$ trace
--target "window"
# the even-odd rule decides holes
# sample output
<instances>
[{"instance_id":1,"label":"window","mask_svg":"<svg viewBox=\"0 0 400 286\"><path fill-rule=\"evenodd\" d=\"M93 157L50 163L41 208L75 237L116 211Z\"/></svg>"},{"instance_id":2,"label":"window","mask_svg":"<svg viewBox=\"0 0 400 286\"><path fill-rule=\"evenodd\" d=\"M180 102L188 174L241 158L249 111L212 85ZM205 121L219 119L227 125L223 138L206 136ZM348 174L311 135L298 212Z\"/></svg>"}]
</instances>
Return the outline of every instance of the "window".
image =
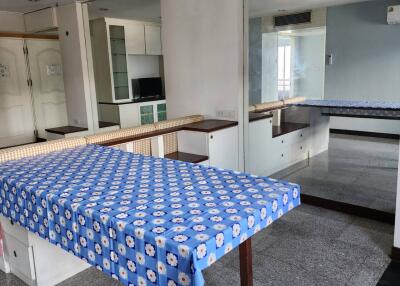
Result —
<instances>
[{"instance_id":1,"label":"window","mask_svg":"<svg viewBox=\"0 0 400 286\"><path fill-rule=\"evenodd\" d=\"M287 44L278 47L278 96L280 100L290 97L292 83L291 78L291 59L292 49L291 45Z\"/></svg>"}]
</instances>

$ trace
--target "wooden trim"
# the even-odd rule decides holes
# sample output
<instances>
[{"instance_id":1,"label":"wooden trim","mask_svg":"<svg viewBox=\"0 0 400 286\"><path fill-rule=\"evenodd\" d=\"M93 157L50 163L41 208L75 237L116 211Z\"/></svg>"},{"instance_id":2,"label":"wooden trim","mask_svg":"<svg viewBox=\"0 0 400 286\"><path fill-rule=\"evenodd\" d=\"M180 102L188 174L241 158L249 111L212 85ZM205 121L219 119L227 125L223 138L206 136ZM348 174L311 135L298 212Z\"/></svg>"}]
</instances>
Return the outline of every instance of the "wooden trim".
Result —
<instances>
[{"instance_id":1,"label":"wooden trim","mask_svg":"<svg viewBox=\"0 0 400 286\"><path fill-rule=\"evenodd\" d=\"M252 253L251 238L249 238L239 245L240 268L241 286L252 286L253 284L253 280L252 259Z\"/></svg>"},{"instance_id":2,"label":"wooden trim","mask_svg":"<svg viewBox=\"0 0 400 286\"><path fill-rule=\"evenodd\" d=\"M169 154L165 154L164 158L180 161L192 163L198 163L203 162L208 160L208 156L194 154L182 152L177 151L179 152L174 152Z\"/></svg>"},{"instance_id":3,"label":"wooden trim","mask_svg":"<svg viewBox=\"0 0 400 286\"><path fill-rule=\"evenodd\" d=\"M104 102L100 101L99 104L104 105L122 105L131 104L140 103L153 102L166 100L166 98L164 95L163 97L142 99L132 99L131 101L121 102L115 103L117 102Z\"/></svg>"},{"instance_id":4,"label":"wooden trim","mask_svg":"<svg viewBox=\"0 0 400 286\"><path fill-rule=\"evenodd\" d=\"M61 126L63 127L51 128L45 129L46 132L52 133L56 134L61 135L69 134L78 132L89 131L87 130L89 129L80 127L72 126Z\"/></svg>"},{"instance_id":5,"label":"wooden trim","mask_svg":"<svg viewBox=\"0 0 400 286\"><path fill-rule=\"evenodd\" d=\"M348 214L357 216L378 221L394 225L395 221L395 214L383 211L370 208L337 201L332 200L305 194L301 194L301 199L302 203L324 208L345 213Z\"/></svg>"},{"instance_id":6,"label":"wooden trim","mask_svg":"<svg viewBox=\"0 0 400 286\"><path fill-rule=\"evenodd\" d=\"M249 112L249 122L252 122L269 118L272 118L273 116L273 114L271 113L263 113Z\"/></svg>"},{"instance_id":7,"label":"wooden trim","mask_svg":"<svg viewBox=\"0 0 400 286\"><path fill-rule=\"evenodd\" d=\"M392 260L397 261L395 262L400 262L400 248L398 248L393 246L392 249L390 256Z\"/></svg>"},{"instance_id":8,"label":"wooden trim","mask_svg":"<svg viewBox=\"0 0 400 286\"><path fill-rule=\"evenodd\" d=\"M113 146L126 143L143 139L153 137L184 130L190 131L203 132L208 133L223 129L229 128L238 125L238 122L234 121L220 120L206 120L202 121L179 126L178 127L168 128L160 130L149 132L144 133L128 137L107 141L98 145L109 146Z\"/></svg>"},{"instance_id":9,"label":"wooden trim","mask_svg":"<svg viewBox=\"0 0 400 286\"><path fill-rule=\"evenodd\" d=\"M239 125L237 121L222 120L212 119L207 119L205 120L188 124L182 126L182 130L193 131L208 133L236 126Z\"/></svg>"},{"instance_id":10,"label":"wooden trim","mask_svg":"<svg viewBox=\"0 0 400 286\"><path fill-rule=\"evenodd\" d=\"M144 139L158 136L163 135L170 133L176 132L182 130L182 128L180 127L176 127L172 128L168 128L160 130L158 130L150 132L142 133L137 135L116 139L110 140L102 143L98 145L109 146L113 146Z\"/></svg>"},{"instance_id":11,"label":"wooden trim","mask_svg":"<svg viewBox=\"0 0 400 286\"><path fill-rule=\"evenodd\" d=\"M59 36L58 35L54 35L36 34L32 34L13 32L0 32L0 37L16 38L31 39L41 39L58 40L59 38Z\"/></svg>"},{"instance_id":12,"label":"wooden trim","mask_svg":"<svg viewBox=\"0 0 400 286\"><path fill-rule=\"evenodd\" d=\"M400 135L396 134L384 133L373 132L359 131L352 130L336 129L330 129L330 133L336 134L353 135L360 136L373 137L391 139L400 139Z\"/></svg>"},{"instance_id":13,"label":"wooden trim","mask_svg":"<svg viewBox=\"0 0 400 286\"><path fill-rule=\"evenodd\" d=\"M293 106L296 106L294 105L283 105L281 106L269 108L267 108L255 110L252 112L258 113L271 112L276 110L280 110L287 109Z\"/></svg>"}]
</instances>

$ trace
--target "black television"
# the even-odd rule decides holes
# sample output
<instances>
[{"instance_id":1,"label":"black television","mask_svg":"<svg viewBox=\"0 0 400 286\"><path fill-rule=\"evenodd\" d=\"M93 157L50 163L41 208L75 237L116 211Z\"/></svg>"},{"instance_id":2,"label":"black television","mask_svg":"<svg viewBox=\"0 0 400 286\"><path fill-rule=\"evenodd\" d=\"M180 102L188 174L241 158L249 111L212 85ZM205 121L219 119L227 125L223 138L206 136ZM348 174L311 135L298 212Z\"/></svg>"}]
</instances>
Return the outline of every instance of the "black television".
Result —
<instances>
[{"instance_id":1,"label":"black television","mask_svg":"<svg viewBox=\"0 0 400 286\"><path fill-rule=\"evenodd\" d=\"M154 77L150 78L146 78L132 79L132 88L134 95L135 100L142 101L156 99L164 99L162 83L162 79L159 77Z\"/></svg>"}]
</instances>

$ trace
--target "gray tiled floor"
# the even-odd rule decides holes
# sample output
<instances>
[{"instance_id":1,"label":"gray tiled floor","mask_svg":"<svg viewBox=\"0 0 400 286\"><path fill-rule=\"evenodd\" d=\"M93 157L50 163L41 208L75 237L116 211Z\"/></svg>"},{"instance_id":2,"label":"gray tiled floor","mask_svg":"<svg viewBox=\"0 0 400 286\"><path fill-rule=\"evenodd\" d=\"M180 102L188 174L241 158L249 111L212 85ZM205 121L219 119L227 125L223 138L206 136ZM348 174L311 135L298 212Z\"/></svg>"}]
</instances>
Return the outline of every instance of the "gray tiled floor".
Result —
<instances>
[{"instance_id":1,"label":"gray tiled floor","mask_svg":"<svg viewBox=\"0 0 400 286\"><path fill-rule=\"evenodd\" d=\"M397 179L399 140L356 136L331 134L329 150L314 157L310 161L310 165L286 176L289 170L285 170L274 175L273 177L282 177L289 181L299 183L302 187L302 193L313 195L363 206L369 207L394 213L395 207Z\"/></svg>"},{"instance_id":2,"label":"gray tiled floor","mask_svg":"<svg viewBox=\"0 0 400 286\"><path fill-rule=\"evenodd\" d=\"M371 285L375 285L383 273L390 261L388 256L393 242L393 226L306 205L302 205L285 216L265 230L257 234L253 239L253 251L254 285L258 286L275 285ZM235 250L211 266L205 273L206 285L231 286L240 285L238 251ZM79 286L122 285L107 276L92 268L63 282L58 286ZM5 274L0 272L0 286L19 286L24 284L14 276Z\"/></svg>"},{"instance_id":3,"label":"gray tiled floor","mask_svg":"<svg viewBox=\"0 0 400 286\"><path fill-rule=\"evenodd\" d=\"M388 255L393 244L393 226L311 206L303 205L276 221L272 226L253 237L253 250L254 286L275 285L359 285L365 286L375 285L390 262ZM395 175L397 164L397 142L393 140L366 140L366 138L353 138L346 136L333 136L329 152L324 153L311 160L311 166L289 176L289 180L301 183L304 192L325 195L329 198L343 198L349 202L355 202L388 210L394 210ZM229 286L240 285L238 251L235 250L213 265L204 272L207 285ZM81 286L122 285L92 268L63 282L58 286ZM0 272L0 286L17 286L24 285L17 277Z\"/></svg>"}]
</instances>

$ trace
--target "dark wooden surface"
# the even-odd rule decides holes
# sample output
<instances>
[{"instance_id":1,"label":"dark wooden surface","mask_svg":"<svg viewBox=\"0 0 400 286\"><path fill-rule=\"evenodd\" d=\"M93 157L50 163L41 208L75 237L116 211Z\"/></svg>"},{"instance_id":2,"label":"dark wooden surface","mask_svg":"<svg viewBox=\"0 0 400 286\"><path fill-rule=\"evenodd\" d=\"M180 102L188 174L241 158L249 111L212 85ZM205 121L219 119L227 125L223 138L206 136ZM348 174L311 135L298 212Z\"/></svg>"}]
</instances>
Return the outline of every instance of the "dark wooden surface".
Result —
<instances>
[{"instance_id":1,"label":"dark wooden surface","mask_svg":"<svg viewBox=\"0 0 400 286\"><path fill-rule=\"evenodd\" d=\"M383 116L375 115L364 115L352 114L348 114L329 112L322 112L321 114L324 116L342 117L355 118L360 118L377 119L381 119L396 120L400 120L400 117L396 116L387 116L381 115Z\"/></svg>"},{"instance_id":2,"label":"dark wooden surface","mask_svg":"<svg viewBox=\"0 0 400 286\"><path fill-rule=\"evenodd\" d=\"M139 103L155 101L165 100L165 97L153 97L149 98L139 99L134 99L130 101L122 102L118 103L108 102L99 102L99 104L106 105L123 105L128 104Z\"/></svg>"},{"instance_id":3,"label":"dark wooden surface","mask_svg":"<svg viewBox=\"0 0 400 286\"><path fill-rule=\"evenodd\" d=\"M285 134L290 133L297 130L303 129L309 127L309 124L303 123L295 123L285 122L281 122L281 125L279 126L273 126L273 137L276 137L281 136Z\"/></svg>"},{"instance_id":4,"label":"dark wooden surface","mask_svg":"<svg viewBox=\"0 0 400 286\"><path fill-rule=\"evenodd\" d=\"M173 153L167 154L163 157L170 159L186 162L193 163L199 163L208 160L208 156L194 154L182 152L175 152Z\"/></svg>"},{"instance_id":5,"label":"dark wooden surface","mask_svg":"<svg viewBox=\"0 0 400 286\"><path fill-rule=\"evenodd\" d=\"M253 285L253 281L252 260L252 253L251 238L249 238L239 245L240 267L241 286L251 286Z\"/></svg>"},{"instance_id":6,"label":"dark wooden surface","mask_svg":"<svg viewBox=\"0 0 400 286\"><path fill-rule=\"evenodd\" d=\"M99 121L99 128L103 128L108 127L117 126L120 124L116 123L101 121Z\"/></svg>"},{"instance_id":7,"label":"dark wooden surface","mask_svg":"<svg viewBox=\"0 0 400 286\"><path fill-rule=\"evenodd\" d=\"M359 136L374 137L381 138L394 139L398 140L400 139L400 135L399 134L383 133L372 132L360 131L351 130L335 129L330 129L330 133L336 134L353 135Z\"/></svg>"},{"instance_id":8,"label":"dark wooden surface","mask_svg":"<svg viewBox=\"0 0 400 286\"><path fill-rule=\"evenodd\" d=\"M41 39L56 40L60 39L58 35L44 34L31 34L27 33L11 32L0 32L0 37L22 38L29 39Z\"/></svg>"},{"instance_id":9,"label":"dark wooden surface","mask_svg":"<svg viewBox=\"0 0 400 286\"><path fill-rule=\"evenodd\" d=\"M231 127L239 125L238 124L238 122L234 121L223 120L207 119L209 120L205 120L185 125L182 126L182 130L186 130L193 131L209 133L212 132Z\"/></svg>"},{"instance_id":10,"label":"dark wooden surface","mask_svg":"<svg viewBox=\"0 0 400 286\"><path fill-rule=\"evenodd\" d=\"M199 122L180 126L171 128L164 129L151 132L144 133L137 135L104 142L100 145L107 146L112 146L126 143L143 139L162 135L179 131L184 130L196 131L201 132L211 132L227 128L238 125L238 123L234 121L218 120L205 120Z\"/></svg>"},{"instance_id":11,"label":"dark wooden surface","mask_svg":"<svg viewBox=\"0 0 400 286\"><path fill-rule=\"evenodd\" d=\"M271 113L261 113L253 112L249 112L249 121L251 122L264 119L268 118L272 118L273 116L273 114Z\"/></svg>"},{"instance_id":12,"label":"dark wooden surface","mask_svg":"<svg viewBox=\"0 0 400 286\"><path fill-rule=\"evenodd\" d=\"M302 203L324 208L345 213L348 214L370 219L390 224L394 224L395 220L395 214L383 211L361 206L351 204L318 197L311 195L307 195L302 192L301 197Z\"/></svg>"},{"instance_id":13,"label":"dark wooden surface","mask_svg":"<svg viewBox=\"0 0 400 286\"><path fill-rule=\"evenodd\" d=\"M61 127L45 129L45 131L52 133L63 135L78 132L86 131L89 129L80 127L72 126L63 126Z\"/></svg>"}]
</instances>

